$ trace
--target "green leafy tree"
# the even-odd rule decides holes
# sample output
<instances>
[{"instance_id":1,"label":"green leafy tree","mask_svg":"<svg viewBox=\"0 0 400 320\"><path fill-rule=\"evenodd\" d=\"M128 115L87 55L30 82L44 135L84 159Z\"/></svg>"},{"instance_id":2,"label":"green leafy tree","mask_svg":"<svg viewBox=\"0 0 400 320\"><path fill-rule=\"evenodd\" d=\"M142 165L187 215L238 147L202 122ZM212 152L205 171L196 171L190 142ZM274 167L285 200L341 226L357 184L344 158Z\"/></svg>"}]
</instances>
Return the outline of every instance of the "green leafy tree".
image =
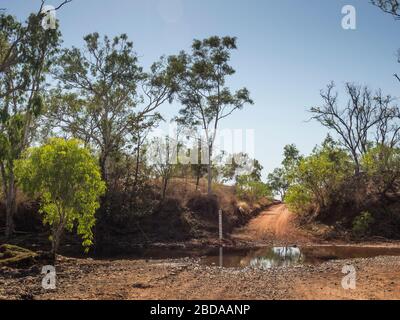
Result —
<instances>
[{"instance_id":1,"label":"green leafy tree","mask_svg":"<svg viewBox=\"0 0 400 320\"><path fill-rule=\"evenodd\" d=\"M272 190L275 195L279 195L283 201L285 199L286 193L291 184L293 178L294 170L296 169L299 162L302 158L298 149L294 144L285 145L283 154L282 167L274 169L274 171L268 175L268 183Z\"/></svg>"},{"instance_id":2,"label":"green leafy tree","mask_svg":"<svg viewBox=\"0 0 400 320\"><path fill-rule=\"evenodd\" d=\"M261 181L262 175L263 166L261 164L257 159L254 159L251 172L250 174L251 178L255 181Z\"/></svg>"},{"instance_id":3,"label":"green leafy tree","mask_svg":"<svg viewBox=\"0 0 400 320\"><path fill-rule=\"evenodd\" d=\"M174 93L178 88L177 76L180 72L179 65L169 58L162 58L151 66L150 72L145 73L139 65L137 55L133 49L133 43L129 41L127 35L123 34L112 39L106 36L102 39L97 32L84 37L85 45L83 49L73 48L63 50L57 66L54 71L55 76L60 82L60 89L52 94L52 108L49 114L54 126L60 128L68 134L81 139L99 151L102 176L108 185L110 178L113 155L124 149L131 139L142 144L142 138L138 139L137 130L145 130L159 122L160 116L157 110L164 102L171 101ZM140 154L140 146L136 153Z\"/></svg>"},{"instance_id":4,"label":"green leafy tree","mask_svg":"<svg viewBox=\"0 0 400 320\"><path fill-rule=\"evenodd\" d=\"M285 173L285 172L284 168L275 168L272 173L268 174L268 184L271 188L273 191L274 195L279 195L282 200L285 200L286 194L287 191L290 185L290 184Z\"/></svg>"},{"instance_id":5,"label":"green leafy tree","mask_svg":"<svg viewBox=\"0 0 400 320\"><path fill-rule=\"evenodd\" d=\"M362 237L368 235L370 235L371 231L371 227L375 222L375 220L373 216L370 212L362 212L361 214L354 219L353 224L352 233L357 237Z\"/></svg>"},{"instance_id":6,"label":"green leafy tree","mask_svg":"<svg viewBox=\"0 0 400 320\"><path fill-rule=\"evenodd\" d=\"M0 170L2 178L2 184L6 207L6 226L5 231L6 237L10 236L14 230L13 217L16 211L16 183L14 171L14 162L30 144L34 136L39 119L43 112L43 92L45 88L46 78L49 68L58 49L61 35L57 29L44 30L41 25L42 14L40 12L36 14L31 14L25 23L20 23L12 16L4 13L0 13Z\"/></svg>"},{"instance_id":7,"label":"green leafy tree","mask_svg":"<svg viewBox=\"0 0 400 320\"><path fill-rule=\"evenodd\" d=\"M298 163L301 158L300 153L296 146L297 145L291 144L290 145L286 145L284 148L284 155L283 153L284 158L282 162L283 167L288 171L292 170Z\"/></svg>"},{"instance_id":8,"label":"green leafy tree","mask_svg":"<svg viewBox=\"0 0 400 320\"><path fill-rule=\"evenodd\" d=\"M24 24L19 22L12 15L8 14L6 9L0 9L0 78L5 76L12 68L24 62L31 60L36 54L33 49L33 44L35 43L39 46L44 44L42 34L44 30L41 24L46 12L44 12L44 2L43 0L37 12L30 15ZM7 96L15 90L19 90L20 86L16 86L5 91L0 91L0 98ZM53 9L56 11L73 0L64 0L56 7ZM21 87L25 85L23 82L20 82ZM49 34L53 33L53 30L46 33Z\"/></svg>"},{"instance_id":9,"label":"green leafy tree","mask_svg":"<svg viewBox=\"0 0 400 320\"><path fill-rule=\"evenodd\" d=\"M214 36L207 39L202 40L194 40L191 54L182 53L174 59L180 62L184 67L184 71L182 77L181 89L179 93L180 100L183 106L179 113L178 123L191 127L201 127L204 133L207 147L208 163L207 162L208 179L208 194L210 195L212 191L212 163L213 149L217 131L221 121L229 116L236 110L242 109L244 105L254 103L250 98L249 91L245 88L239 90L234 93L227 87L226 81L228 77L233 75L236 71L228 64L231 56L231 51L237 49L236 38L230 37L221 37Z\"/></svg>"},{"instance_id":10,"label":"green leafy tree","mask_svg":"<svg viewBox=\"0 0 400 320\"><path fill-rule=\"evenodd\" d=\"M290 186L287 191L285 197L285 201L288 206L293 212L300 213L307 213L311 208L313 204L313 200L314 200L312 191L308 188L306 188L301 184L297 184Z\"/></svg>"},{"instance_id":11,"label":"green leafy tree","mask_svg":"<svg viewBox=\"0 0 400 320\"><path fill-rule=\"evenodd\" d=\"M56 255L64 228L70 231L77 225L77 232L83 239L82 245L88 250L93 238L92 228L95 224L95 213L99 205L99 197L105 193L105 184L101 179L101 175L96 158L92 156L89 150L83 147L79 140L66 140L58 138L52 138L45 145L28 149L23 159L16 161L16 174L23 191L32 196L39 195L41 200L40 211L43 215L43 222L50 225L52 229L52 254Z\"/></svg>"},{"instance_id":12,"label":"green leafy tree","mask_svg":"<svg viewBox=\"0 0 400 320\"><path fill-rule=\"evenodd\" d=\"M258 160L250 158L248 154L242 152L228 157L229 163L224 165L221 169L222 181L225 182L232 181L232 180L237 182L237 178L242 175L249 175L253 181L261 181L261 176L263 167Z\"/></svg>"},{"instance_id":13,"label":"green leafy tree","mask_svg":"<svg viewBox=\"0 0 400 320\"><path fill-rule=\"evenodd\" d=\"M322 147L314 149L313 154L301 160L293 173L293 182L289 188L285 199L289 206L297 211L300 208L304 209L310 206L315 205L318 213L330 204L331 196L338 192L346 178L352 175L354 165L350 157L345 150L338 147L333 141L328 139L323 143Z\"/></svg>"},{"instance_id":14,"label":"green leafy tree","mask_svg":"<svg viewBox=\"0 0 400 320\"><path fill-rule=\"evenodd\" d=\"M236 190L238 195L241 199L249 201L253 203L263 198L272 198L272 191L268 185L260 181L254 180L251 175L242 175L237 177Z\"/></svg>"},{"instance_id":15,"label":"green leafy tree","mask_svg":"<svg viewBox=\"0 0 400 320\"><path fill-rule=\"evenodd\" d=\"M363 157L361 162L363 171L367 174L370 180L370 189L374 191L381 196L386 197L390 194L396 194L400 187L400 148L393 148L383 145L379 145L370 149Z\"/></svg>"}]
</instances>

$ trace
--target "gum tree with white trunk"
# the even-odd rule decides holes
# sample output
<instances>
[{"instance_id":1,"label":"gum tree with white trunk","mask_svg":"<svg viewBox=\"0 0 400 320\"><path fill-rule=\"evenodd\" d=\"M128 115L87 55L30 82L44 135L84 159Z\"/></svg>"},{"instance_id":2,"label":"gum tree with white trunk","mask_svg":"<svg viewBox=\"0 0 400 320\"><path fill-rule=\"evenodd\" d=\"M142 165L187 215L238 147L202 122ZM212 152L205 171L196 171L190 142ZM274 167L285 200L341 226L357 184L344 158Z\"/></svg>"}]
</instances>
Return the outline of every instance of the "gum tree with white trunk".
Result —
<instances>
[{"instance_id":1,"label":"gum tree with white trunk","mask_svg":"<svg viewBox=\"0 0 400 320\"><path fill-rule=\"evenodd\" d=\"M17 209L16 198L16 181L14 171L14 162L30 144L34 136L43 108L42 96L45 89L46 77L60 42L60 34L57 28L53 29L44 29L41 24L44 13L42 13L43 1L38 13L32 13L24 23L19 22L5 11L0 14L0 168L3 192L5 197L6 213L6 223L5 234L7 238L13 233L14 229L13 217ZM64 1L57 9L69 1Z\"/></svg>"}]
</instances>

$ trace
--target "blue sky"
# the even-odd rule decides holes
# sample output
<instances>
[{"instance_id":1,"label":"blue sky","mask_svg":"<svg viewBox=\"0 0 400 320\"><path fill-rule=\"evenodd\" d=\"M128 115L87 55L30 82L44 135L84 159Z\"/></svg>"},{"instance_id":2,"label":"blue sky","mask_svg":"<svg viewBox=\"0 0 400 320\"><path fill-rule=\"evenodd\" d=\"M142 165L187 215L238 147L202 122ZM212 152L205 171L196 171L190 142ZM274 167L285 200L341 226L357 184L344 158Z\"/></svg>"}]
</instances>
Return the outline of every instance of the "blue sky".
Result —
<instances>
[{"instance_id":1,"label":"blue sky","mask_svg":"<svg viewBox=\"0 0 400 320\"><path fill-rule=\"evenodd\" d=\"M213 35L229 35L238 37L238 50L233 54L232 63L238 73L228 82L233 89L247 86L256 104L238 112L224 122L222 127L236 129L255 129L256 141L256 156L261 162L267 172L278 166L282 158L282 149L285 144L295 143L303 154L307 153L326 136L327 131L318 124L306 121L309 117L307 108L320 104L319 92L332 80L341 88L345 82L356 82L398 96L400 87L392 75L400 70L395 54L400 45L400 23L371 5L365 0L147 0L74 0L57 13L57 17L60 21L65 46L82 46L82 36L93 31L112 36L125 32L133 42L142 64L147 67L161 55L175 54L181 50L189 48L193 38L203 38ZM0 0L0 7L5 7L11 13L22 19L38 8L40 1L32 0ZM356 8L357 18L357 30L345 30L341 28L342 7L349 4ZM179 105L167 105L162 106L162 112L168 119L177 113ZM57 5L60 1L48 0L46 4Z\"/></svg>"}]
</instances>

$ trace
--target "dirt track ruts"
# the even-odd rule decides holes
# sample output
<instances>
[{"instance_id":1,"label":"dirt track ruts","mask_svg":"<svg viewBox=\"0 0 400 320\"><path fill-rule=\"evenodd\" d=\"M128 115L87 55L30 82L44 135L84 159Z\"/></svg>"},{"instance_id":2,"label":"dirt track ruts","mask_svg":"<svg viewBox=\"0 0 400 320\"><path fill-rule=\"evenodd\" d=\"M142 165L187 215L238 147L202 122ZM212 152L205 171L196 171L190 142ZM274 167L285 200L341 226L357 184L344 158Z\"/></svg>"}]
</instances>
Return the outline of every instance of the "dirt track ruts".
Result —
<instances>
[{"instance_id":1,"label":"dirt track ruts","mask_svg":"<svg viewBox=\"0 0 400 320\"><path fill-rule=\"evenodd\" d=\"M265 242L270 243L270 242L284 244L295 244L313 240L311 236L307 234L298 227L296 223L294 214L290 212L285 204L279 204L277 205L273 205L263 212L258 216L250 221L247 225L234 231L231 238L237 241L248 242L259 244L261 244Z\"/></svg>"}]
</instances>

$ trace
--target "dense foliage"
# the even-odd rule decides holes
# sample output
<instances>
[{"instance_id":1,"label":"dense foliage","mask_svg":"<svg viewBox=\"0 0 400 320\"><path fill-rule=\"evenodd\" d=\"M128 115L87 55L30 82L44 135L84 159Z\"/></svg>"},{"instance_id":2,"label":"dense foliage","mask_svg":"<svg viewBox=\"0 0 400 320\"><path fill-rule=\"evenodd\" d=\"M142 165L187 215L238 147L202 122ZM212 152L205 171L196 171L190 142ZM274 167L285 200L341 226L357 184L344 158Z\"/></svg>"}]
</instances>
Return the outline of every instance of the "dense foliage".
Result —
<instances>
[{"instance_id":1,"label":"dense foliage","mask_svg":"<svg viewBox=\"0 0 400 320\"><path fill-rule=\"evenodd\" d=\"M53 252L57 250L63 229L74 230L83 238L83 246L88 247L94 241L97 247L110 240L109 236L114 230L137 225L136 218L154 214L176 191L176 185L171 186L173 180L195 183L195 190L200 192L203 179L208 176L208 194L213 184L224 182L239 184L239 176L248 174L246 192L256 193L252 197L258 197L266 192L260 191L262 166L256 161L243 154L243 160L222 164L223 151L214 151L214 142L220 121L252 101L246 88L231 92L226 80L235 73L230 61L232 52L237 49L237 39L233 37L212 37L194 41L190 51L161 57L146 70L141 66L138 55L126 34L110 37L95 32L85 36L82 47L61 47L61 35L57 28L42 29L42 4L37 13L31 14L25 23L20 23L4 9L0 14L0 162L2 189L6 211L6 234L9 238L14 232L14 218L18 208L17 194L22 191L33 199L39 197L43 221L52 228ZM160 110L163 105L178 100L183 105L176 120L180 130L193 130L199 128L202 133L192 137L190 141L182 136L151 137L153 131L163 120ZM186 162L186 153L197 154L195 161ZM64 0L56 10L69 2ZM253 162L251 169L246 167Z\"/></svg>"},{"instance_id":2,"label":"dense foliage","mask_svg":"<svg viewBox=\"0 0 400 320\"><path fill-rule=\"evenodd\" d=\"M286 201L291 208L296 211L303 211L309 208L312 204L316 204L316 210L325 210L332 202L332 196L339 194L340 189L346 178L352 174L353 170L351 159L345 151L334 144L331 140L327 140L321 147L315 149L311 155L300 160L296 167L292 171L290 182L290 186L287 192Z\"/></svg>"},{"instance_id":3,"label":"dense foliage","mask_svg":"<svg viewBox=\"0 0 400 320\"><path fill-rule=\"evenodd\" d=\"M33 197L40 196L40 211L43 216L43 223L51 225L52 231L53 254L57 252L64 227L71 232L76 222L77 233L83 238L82 245L87 248L92 245L93 235L92 229L95 223L95 213L99 206L99 198L105 193L105 185L101 178L100 170L96 158L92 156L89 150L83 147L81 142L77 140L66 140L55 137L42 146L28 149L25 153L24 158L16 161L16 175L22 190Z\"/></svg>"},{"instance_id":4,"label":"dense foliage","mask_svg":"<svg viewBox=\"0 0 400 320\"><path fill-rule=\"evenodd\" d=\"M266 184L260 181L255 180L249 175L242 175L238 177L236 187L239 198L251 202L249 203L254 203L264 198L268 199L272 198L272 193L270 187Z\"/></svg>"},{"instance_id":5,"label":"dense foliage","mask_svg":"<svg viewBox=\"0 0 400 320\"><path fill-rule=\"evenodd\" d=\"M320 219L334 221L339 225L347 225L356 236L367 235L372 227L376 225L375 232L394 235L400 230L398 207L400 192L400 155L399 151L400 111L390 96L384 96L380 90L374 96L369 88L363 88L350 84L346 84L346 91L349 97L348 103L342 109L338 103L338 94L333 92L333 85L329 85L327 91L322 91L323 106L310 108L314 118L336 135L336 140L330 136L308 156L296 158L296 161L291 161L286 152L282 168L276 169L269 177L269 184L276 193L281 193L285 201L294 212Z\"/></svg>"},{"instance_id":6,"label":"dense foliage","mask_svg":"<svg viewBox=\"0 0 400 320\"><path fill-rule=\"evenodd\" d=\"M46 82L46 76L53 62L61 41L58 29L43 29L41 25L42 16L39 9L39 13L31 14L25 23L18 22L15 17L0 11L0 166L3 192L5 196L6 214L6 237L10 236L14 230L13 218L17 210L16 197L17 190L14 172L14 161L18 159L22 153L32 142L35 136L39 121L44 112L43 99Z\"/></svg>"}]
</instances>

